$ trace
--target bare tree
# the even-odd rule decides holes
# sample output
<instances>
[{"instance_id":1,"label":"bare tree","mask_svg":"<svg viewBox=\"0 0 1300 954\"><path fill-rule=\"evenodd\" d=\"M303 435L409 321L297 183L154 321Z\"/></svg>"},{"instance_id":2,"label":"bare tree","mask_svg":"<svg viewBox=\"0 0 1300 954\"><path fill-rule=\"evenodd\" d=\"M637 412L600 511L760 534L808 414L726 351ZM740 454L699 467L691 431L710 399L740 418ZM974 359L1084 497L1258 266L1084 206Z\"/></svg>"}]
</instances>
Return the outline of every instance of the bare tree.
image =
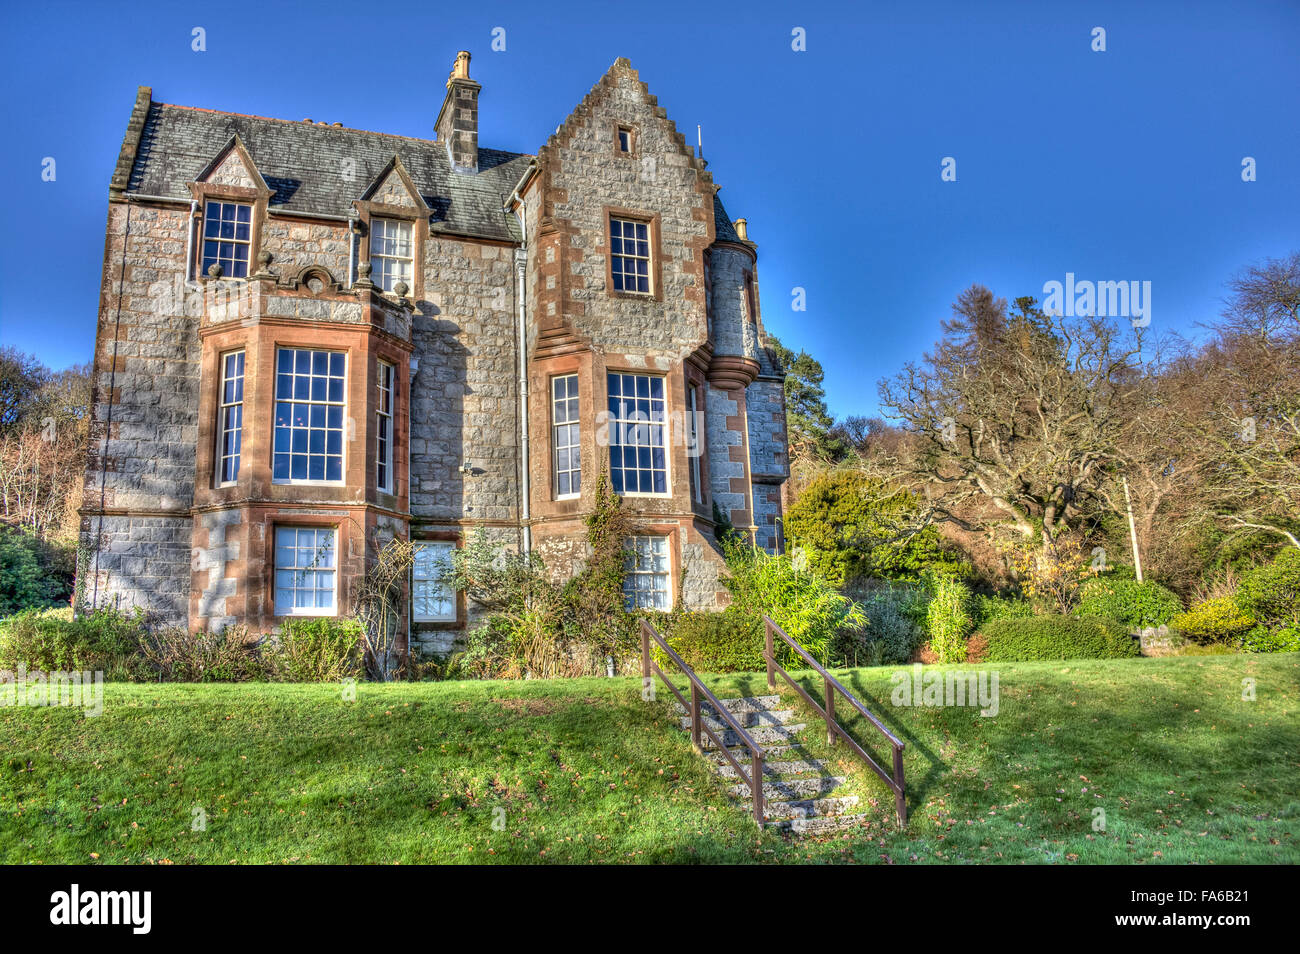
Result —
<instances>
[{"instance_id":1,"label":"bare tree","mask_svg":"<svg viewBox=\"0 0 1300 954\"><path fill-rule=\"evenodd\" d=\"M371 677L379 681L391 681L401 672L402 664L399 642L402 621L408 604L408 587L415 556L415 546L410 540L394 537L383 542L377 537L374 541L374 557L368 560L365 572L355 585L353 590L354 614L362 624L366 668Z\"/></svg>"},{"instance_id":2,"label":"bare tree","mask_svg":"<svg viewBox=\"0 0 1300 954\"><path fill-rule=\"evenodd\" d=\"M1040 537L1042 546L1101 507L1097 492L1115 458L1127 402L1137 387L1141 335L1103 318L1066 319L1043 313L1032 298L1017 298L1012 311L983 286L973 286L959 296L940 342L921 364L910 363L896 376L880 384L881 405L892 416L901 420L913 439L911 449L893 464L928 501L924 517L994 534L1005 530L1025 544Z\"/></svg>"}]
</instances>

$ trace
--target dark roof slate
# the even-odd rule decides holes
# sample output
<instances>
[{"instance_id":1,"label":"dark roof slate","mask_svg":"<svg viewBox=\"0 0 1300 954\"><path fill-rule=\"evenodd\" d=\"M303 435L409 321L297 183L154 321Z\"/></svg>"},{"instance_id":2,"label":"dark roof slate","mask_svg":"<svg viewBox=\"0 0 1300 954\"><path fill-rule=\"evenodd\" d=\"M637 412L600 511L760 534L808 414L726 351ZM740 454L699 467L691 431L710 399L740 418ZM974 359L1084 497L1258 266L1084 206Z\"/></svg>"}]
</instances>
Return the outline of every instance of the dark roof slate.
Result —
<instances>
[{"instance_id":1,"label":"dark roof slate","mask_svg":"<svg viewBox=\"0 0 1300 954\"><path fill-rule=\"evenodd\" d=\"M444 143L312 123L287 121L153 103L149 108L129 182L128 192L189 200L188 186L237 133L273 194L270 200L271 210L347 217L354 201L397 153L432 211L432 231L515 242L520 240L517 218L502 207L532 159L529 155L480 148L477 175L452 173Z\"/></svg>"},{"instance_id":2,"label":"dark roof slate","mask_svg":"<svg viewBox=\"0 0 1300 954\"><path fill-rule=\"evenodd\" d=\"M281 120L150 102L126 188L129 193L189 200L188 187L237 133L272 192L271 210L346 217L359 196L397 153L433 213L431 228L436 232L515 242L522 240L517 219L502 207L532 160L532 155L479 148L479 173L469 176L452 172L444 143L321 124ZM716 240L740 241L722 203L714 194Z\"/></svg>"}]
</instances>

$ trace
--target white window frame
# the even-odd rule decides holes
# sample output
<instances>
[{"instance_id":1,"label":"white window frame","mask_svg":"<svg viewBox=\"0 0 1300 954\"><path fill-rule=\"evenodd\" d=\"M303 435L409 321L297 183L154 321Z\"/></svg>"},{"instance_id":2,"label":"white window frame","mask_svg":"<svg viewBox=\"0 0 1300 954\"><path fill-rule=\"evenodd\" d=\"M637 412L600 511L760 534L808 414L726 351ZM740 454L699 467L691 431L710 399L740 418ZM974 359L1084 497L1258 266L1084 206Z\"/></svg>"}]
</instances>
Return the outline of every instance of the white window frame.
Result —
<instances>
[{"instance_id":1,"label":"white window frame","mask_svg":"<svg viewBox=\"0 0 1300 954\"><path fill-rule=\"evenodd\" d=\"M247 279L251 266L251 251L255 211L252 204L219 198L209 198L205 200L203 222L198 250L200 275L205 277L211 264L222 264L224 278ZM247 234L245 238L238 238L238 211L235 212L233 235L225 237L220 235L221 211L222 207L248 208ZM216 242L218 246L216 257L209 261L207 254L207 242ZM234 275L234 263L242 259L233 253L241 251L244 274L239 276ZM227 259L221 254L221 244L232 245L232 255ZM217 235L209 236L208 232L212 221L218 222ZM212 213L215 205L217 214L214 219ZM224 264L226 260L230 262L230 269Z\"/></svg>"},{"instance_id":2,"label":"white window frame","mask_svg":"<svg viewBox=\"0 0 1300 954\"><path fill-rule=\"evenodd\" d=\"M392 493L395 484L393 472L394 420L395 389L397 380L394 365L380 359L377 363L376 456L376 487L381 492Z\"/></svg>"},{"instance_id":3,"label":"white window frame","mask_svg":"<svg viewBox=\"0 0 1300 954\"><path fill-rule=\"evenodd\" d=\"M409 220L379 217L373 217L370 221L370 262L372 266L371 280L386 292L391 292L397 281L404 281L410 291L414 290L414 264L415 236L414 223ZM403 256L400 251L404 244L407 251Z\"/></svg>"},{"instance_id":4,"label":"white window frame","mask_svg":"<svg viewBox=\"0 0 1300 954\"><path fill-rule=\"evenodd\" d=\"M440 582L441 571L438 564L450 566L450 555L458 548L455 541L415 541L414 546L417 552L413 561L412 572L412 619L416 622L458 622L458 616L459 592ZM419 591L422 585L441 592L437 596L451 608L441 614L422 613L418 608ZM448 556L435 562L434 573L427 572L426 567L422 566L419 551L432 550L445 552Z\"/></svg>"},{"instance_id":5,"label":"white window frame","mask_svg":"<svg viewBox=\"0 0 1300 954\"><path fill-rule=\"evenodd\" d=\"M576 373L555 376L551 378L552 444L552 472L553 486L556 500L578 499L581 492L581 437L579 379ZM576 485L579 489L566 492L560 492L561 475L568 475L571 488ZM569 467L561 467L560 459L561 451L569 452ZM565 389L564 396L560 395L557 389L562 382Z\"/></svg>"},{"instance_id":6,"label":"white window frame","mask_svg":"<svg viewBox=\"0 0 1300 954\"><path fill-rule=\"evenodd\" d=\"M611 290L615 293L650 297L655 294L652 223L641 219L621 217L610 213L608 229L610 244L610 270ZM617 260L636 263L644 262L646 286L644 290L637 288L627 289L625 277L623 289L613 285L615 276L640 276L635 268L629 273L625 267L614 268ZM645 238L636 237L635 227L645 229ZM634 227L632 239L626 238L626 229L629 225ZM630 252L626 249L629 242L637 243ZM619 225L619 234L614 236L615 223ZM637 247L644 244L644 253Z\"/></svg>"},{"instance_id":7,"label":"white window frame","mask_svg":"<svg viewBox=\"0 0 1300 954\"><path fill-rule=\"evenodd\" d=\"M274 391L272 401L273 420L272 433L272 483L279 485L307 485L338 486L344 484L347 478L347 415L349 356L347 352L333 351L323 349L286 345L275 347L275 358ZM327 474L330 454L328 450L329 434L332 429L341 433L339 454L340 478L334 479L292 478L292 459L295 454L290 448L290 477L275 478L277 432L281 429L275 421L282 403L325 407L326 420L325 431L325 453ZM328 400L328 380L335 376L329 373L327 363L326 384L327 394L324 400L311 399L299 399L292 396L281 398L279 394L280 368L280 355L285 352L305 352L309 354L341 355L343 359L342 384L342 396L340 400ZM331 407L340 407L340 428L330 428L328 424L328 414ZM302 375L297 371L295 357L295 369L289 372L294 383ZM307 428L309 449L307 453L310 458L310 436L312 429L310 422ZM318 377L309 370L308 377ZM293 429L292 425L289 429L291 442Z\"/></svg>"},{"instance_id":8,"label":"white window frame","mask_svg":"<svg viewBox=\"0 0 1300 954\"><path fill-rule=\"evenodd\" d=\"M694 501L704 504L704 492L702 482L701 458L703 450L700 444L700 436L698 409L698 385L688 382L688 395L687 452L690 465L690 475L692 482L692 493Z\"/></svg>"},{"instance_id":9,"label":"white window frame","mask_svg":"<svg viewBox=\"0 0 1300 954\"><path fill-rule=\"evenodd\" d=\"M242 423L244 407L243 394L246 355L243 349L219 354L220 375L218 401L215 487L235 486L242 461ZM234 471L230 479L224 479L227 460L235 460ZM227 452L227 437L230 433L234 435L234 441L238 448L231 453ZM234 359L238 370L233 374L228 364ZM228 395L229 385L234 386L237 396ZM237 416L237 422L232 427L231 418Z\"/></svg>"},{"instance_id":10,"label":"white window frame","mask_svg":"<svg viewBox=\"0 0 1300 954\"><path fill-rule=\"evenodd\" d=\"M273 601L275 616L336 616L338 603L338 528L334 526L310 526L287 524L276 524L273 529ZM282 573L304 573L309 571L313 573L313 582L319 579L319 574L328 573L331 581L330 593L331 601L329 607L311 606L284 606L280 599ZM330 542L328 550L329 562L325 564L314 562L321 558L322 552L319 542L321 533L328 533ZM302 547L300 533L305 531L313 533L313 546L309 548ZM291 594L302 592L320 592L320 587L287 586ZM293 546L285 547L281 545L281 533L295 533ZM312 562L300 564L298 555L305 552L313 552L317 555ZM282 564L282 554L287 549L294 554L294 563L288 566Z\"/></svg>"},{"instance_id":11,"label":"white window frame","mask_svg":"<svg viewBox=\"0 0 1300 954\"><path fill-rule=\"evenodd\" d=\"M645 610L668 612L672 610L673 600L670 537L666 535L642 534L627 537L624 542L624 573L623 588L624 606L627 611ZM652 564L647 568L643 563L647 556L651 559L661 559L663 568L657 571ZM663 594L663 606L646 605L642 597L650 597L650 603L655 603L654 597ZM639 579L651 581L649 587L638 587L634 581ZM662 579L662 587L656 584Z\"/></svg>"},{"instance_id":12,"label":"white window frame","mask_svg":"<svg viewBox=\"0 0 1300 954\"><path fill-rule=\"evenodd\" d=\"M609 409L609 459L611 482L616 469L620 475L621 489L615 487L616 493L623 497L671 497L672 489L668 426L667 380L665 376L619 371L608 371L606 376L608 405L617 404L619 410ZM613 456L617 450L621 456L624 447L649 448L652 465L648 468L653 489L653 475L658 468L653 467L654 451L660 450L663 460L664 491L643 491L639 489L639 474L648 469L638 466L632 469L638 476L638 490L628 490L626 486L626 467L621 461L616 467ZM631 395L633 403L631 413L622 390L631 379L635 390L636 378L659 382L660 397L639 398L635 394ZM638 417L635 401L649 401L649 417ZM620 394L616 396L609 389L609 379L616 376L620 378ZM655 418L655 402L662 404L661 417ZM654 387L651 383L647 388L648 394L653 394ZM630 436L634 443L627 444L623 441ZM643 436L649 443L640 443ZM659 443L654 442L658 433Z\"/></svg>"}]
</instances>

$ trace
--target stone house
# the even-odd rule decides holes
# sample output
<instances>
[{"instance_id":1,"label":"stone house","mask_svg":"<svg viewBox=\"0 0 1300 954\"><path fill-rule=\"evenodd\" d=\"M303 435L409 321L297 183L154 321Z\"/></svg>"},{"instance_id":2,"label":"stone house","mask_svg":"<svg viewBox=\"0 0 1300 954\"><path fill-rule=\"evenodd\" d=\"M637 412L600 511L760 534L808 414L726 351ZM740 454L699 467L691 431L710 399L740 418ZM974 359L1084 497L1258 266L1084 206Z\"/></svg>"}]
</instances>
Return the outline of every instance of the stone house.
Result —
<instances>
[{"instance_id":1,"label":"stone house","mask_svg":"<svg viewBox=\"0 0 1300 954\"><path fill-rule=\"evenodd\" d=\"M714 532L717 513L769 550L781 549L781 488L788 475L782 373L763 341L754 244L724 210L711 174L624 58L617 61L534 156L479 147L479 91L464 51L457 56L431 141L357 130L334 123L278 120L153 102L151 89L140 88L111 183L94 370L92 445L82 519L81 597L94 605L140 605L167 622L203 629L238 623L266 632L290 615L341 615L378 541L396 534L420 543L406 628L410 645L440 653L473 621L474 607L440 581L449 553L479 527L510 547L536 550L556 574L571 573L585 556L585 517L602 470L646 528L629 546L626 596L629 606L714 608L726 601Z\"/></svg>"}]
</instances>

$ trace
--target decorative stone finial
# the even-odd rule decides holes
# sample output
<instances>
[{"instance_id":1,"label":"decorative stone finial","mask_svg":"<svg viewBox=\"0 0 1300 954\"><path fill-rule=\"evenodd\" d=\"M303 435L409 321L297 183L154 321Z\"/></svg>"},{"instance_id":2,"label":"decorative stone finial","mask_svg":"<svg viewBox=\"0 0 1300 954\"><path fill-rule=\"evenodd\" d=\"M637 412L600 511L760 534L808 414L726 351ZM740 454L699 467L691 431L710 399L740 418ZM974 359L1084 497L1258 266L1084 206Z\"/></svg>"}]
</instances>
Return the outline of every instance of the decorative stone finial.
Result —
<instances>
[{"instance_id":1,"label":"decorative stone finial","mask_svg":"<svg viewBox=\"0 0 1300 954\"><path fill-rule=\"evenodd\" d=\"M404 282L399 280L393 285L393 293L399 298L404 298L407 294L409 290L409 286Z\"/></svg>"},{"instance_id":2,"label":"decorative stone finial","mask_svg":"<svg viewBox=\"0 0 1300 954\"><path fill-rule=\"evenodd\" d=\"M217 263L213 263L207 270L208 276L213 279L220 279L223 274L223 269L221 265Z\"/></svg>"},{"instance_id":3,"label":"decorative stone finial","mask_svg":"<svg viewBox=\"0 0 1300 954\"><path fill-rule=\"evenodd\" d=\"M743 241L748 241L747 228L747 220L744 218L738 218L733 224L739 238Z\"/></svg>"}]
</instances>

